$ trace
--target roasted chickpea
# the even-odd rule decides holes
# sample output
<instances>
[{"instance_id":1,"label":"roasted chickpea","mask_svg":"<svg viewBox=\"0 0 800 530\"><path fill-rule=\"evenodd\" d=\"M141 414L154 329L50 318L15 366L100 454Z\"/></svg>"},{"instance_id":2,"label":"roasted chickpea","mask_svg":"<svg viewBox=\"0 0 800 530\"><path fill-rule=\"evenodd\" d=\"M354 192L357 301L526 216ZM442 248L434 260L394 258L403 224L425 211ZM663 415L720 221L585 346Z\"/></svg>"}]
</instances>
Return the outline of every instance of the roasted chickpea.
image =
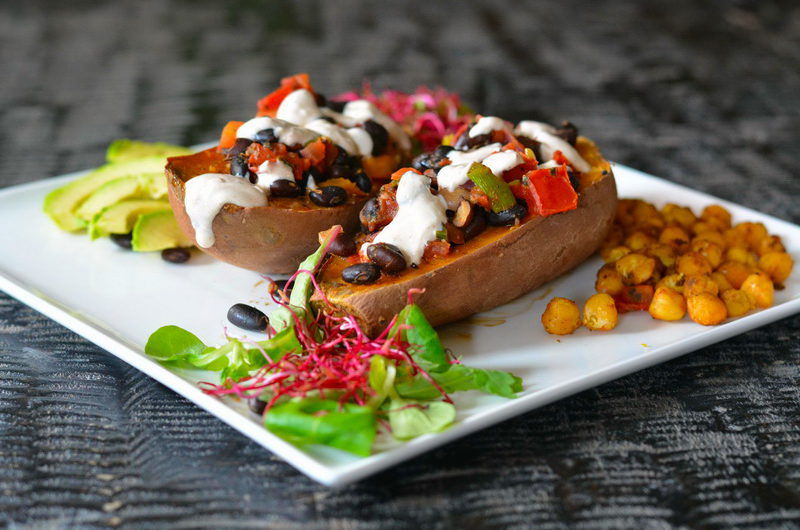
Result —
<instances>
[{"instance_id":1,"label":"roasted chickpea","mask_svg":"<svg viewBox=\"0 0 800 530\"><path fill-rule=\"evenodd\" d=\"M732 261L742 263L752 267L756 266L756 260L752 253L748 249L741 247L730 247L726 252L725 257L726 261Z\"/></svg>"},{"instance_id":2,"label":"roasted chickpea","mask_svg":"<svg viewBox=\"0 0 800 530\"><path fill-rule=\"evenodd\" d=\"M627 237L624 245L634 251L642 250L656 242L653 237L640 230L637 230Z\"/></svg>"},{"instance_id":3,"label":"roasted chickpea","mask_svg":"<svg viewBox=\"0 0 800 530\"><path fill-rule=\"evenodd\" d=\"M706 275L712 273L712 267L706 258L697 252L687 252L676 259L676 271L688 275Z\"/></svg>"},{"instance_id":4,"label":"roasted chickpea","mask_svg":"<svg viewBox=\"0 0 800 530\"><path fill-rule=\"evenodd\" d=\"M687 310L690 317L694 322L707 326L716 325L724 321L727 316L727 308L723 301L718 297L710 293L702 293L687 298Z\"/></svg>"},{"instance_id":5,"label":"roasted chickpea","mask_svg":"<svg viewBox=\"0 0 800 530\"><path fill-rule=\"evenodd\" d=\"M580 327L581 323L580 309L574 301L565 298L555 297L548 304L541 318L542 323L544 328L548 333L558 335L565 335L570 334Z\"/></svg>"},{"instance_id":6,"label":"roasted chickpea","mask_svg":"<svg viewBox=\"0 0 800 530\"><path fill-rule=\"evenodd\" d=\"M722 247L718 244L707 239L699 237L695 237L692 241L690 246L691 250L700 254L708 261L712 268L718 267L722 261L723 251Z\"/></svg>"},{"instance_id":7,"label":"roasted chickpea","mask_svg":"<svg viewBox=\"0 0 800 530\"><path fill-rule=\"evenodd\" d=\"M663 278L656 283L656 288L667 288L679 293L683 293L685 284L686 278L683 274L678 273L674 273L663 277Z\"/></svg>"},{"instance_id":8,"label":"roasted chickpea","mask_svg":"<svg viewBox=\"0 0 800 530\"><path fill-rule=\"evenodd\" d=\"M655 270L656 264L655 259L639 253L631 253L616 261L615 266L623 281L627 285L637 285L647 282L652 276Z\"/></svg>"},{"instance_id":9,"label":"roasted chickpea","mask_svg":"<svg viewBox=\"0 0 800 530\"><path fill-rule=\"evenodd\" d=\"M624 228L631 227L634 223L633 210L637 201L633 199L620 199L617 203L617 208L615 216L615 221Z\"/></svg>"},{"instance_id":10,"label":"roasted chickpea","mask_svg":"<svg viewBox=\"0 0 800 530\"><path fill-rule=\"evenodd\" d=\"M662 215L666 222L671 223L676 223L687 229L691 228L696 223L696 217L690 208L682 207L672 203L667 203L662 209Z\"/></svg>"},{"instance_id":11,"label":"roasted chickpea","mask_svg":"<svg viewBox=\"0 0 800 530\"><path fill-rule=\"evenodd\" d=\"M680 226L676 225L672 225L664 228L664 229L659 236L659 241L660 243L678 247L685 245L690 241L690 237L686 230Z\"/></svg>"},{"instance_id":12,"label":"roasted chickpea","mask_svg":"<svg viewBox=\"0 0 800 530\"><path fill-rule=\"evenodd\" d=\"M701 293L706 292L716 295L719 293L719 286L708 276L693 275L687 277L685 282L683 295L687 297L687 298Z\"/></svg>"},{"instance_id":13,"label":"roasted chickpea","mask_svg":"<svg viewBox=\"0 0 800 530\"><path fill-rule=\"evenodd\" d=\"M686 312L686 303L684 297L679 293L667 287L658 287L655 292L648 310L652 318L660 320L671 321L679 320L683 318Z\"/></svg>"},{"instance_id":14,"label":"roasted chickpea","mask_svg":"<svg viewBox=\"0 0 800 530\"><path fill-rule=\"evenodd\" d=\"M769 235L760 241L754 250L760 257L771 252L777 252L781 253L785 252L785 248L780 237L773 235Z\"/></svg>"},{"instance_id":15,"label":"roasted chickpea","mask_svg":"<svg viewBox=\"0 0 800 530\"><path fill-rule=\"evenodd\" d=\"M632 252L631 249L625 246L618 246L610 249L605 250L605 253L601 252L601 256L603 257L604 261L608 263L612 263L629 254Z\"/></svg>"},{"instance_id":16,"label":"roasted chickpea","mask_svg":"<svg viewBox=\"0 0 800 530\"><path fill-rule=\"evenodd\" d=\"M771 278L766 274L762 272L757 272L748 276L741 285L741 290L747 294L753 299L755 307L763 308L772 307L774 300L774 287Z\"/></svg>"},{"instance_id":17,"label":"roasted chickpea","mask_svg":"<svg viewBox=\"0 0 800 530\"><path fill-rule=\"evenodd\" d=\"M787 252L767 252L762 255L758 262L758 268L768 274L775 283L782 284L790 275L793 268L793 259Z\"/></svg>"},{"instance_id":18,"label":"roasted chickpea","mask_svg":"<svg viewBox=\"0 0 800 530\"><path fill-rule=\"evenodd\" d=\"M732 289L732 286L726 277L721 273L715 270L709 277L717 284L719 292L723 292L729 289Z\"/></svg>"},{"instance_id":19,"label":"roasted chickpea","mask_svg":"<svg viewBox=\"0 0 800 530\"><path fill-rule=\"evenodd\" d=\"M731 222L732 218L730 212L721 205L709 205L702 210L701 217L702 221L711 222L720 225L723 230L731 227Z\"/></svg>"},{"instance_id":20,"label":"roasted chickpea","mask_svg":"<svg viewBox=\"0 0 800 530\"><path fill-rule=\"evenodd\" d=\"M666 268L670 268L675 264L676 258L676 250L671 246L664 244L656 244L647 248L646 253L650 256L657 259Z\"/></svg>"},{"instance_id":21,"label":"roasted chickpea","mask_svg":"<svg viewBox=\"0 0 800 530\"><path fill-rule=\"evenodd\" d=\"M732 287L736 289L739 289L744 281L753 271L753 269L744 263L732 261L728 261L723 263L718 267L717 271L724 275Z\"/></svg>"},{"instance_id":22,"label":"roasted chickpea","mask_svg":"<svg viewBox=\"0 0 800 530\"><path fill-rule=\"evenodd\" d=\"M616 327L618 320L618 312L613 298L609 294L599 293L590 297L587 301L584 307L584 317L583 322L586 327L591 330L608 331Z\"/></svg>"},{"instance_id":23,"label":"roasted chickpea","mask_svg":"<svg viewBox=\"0 0 800 530\"><path fill-rule=\"evenodd\" d=\"M661 219L661 215L653 204L641 200L637 200L634 205L632 211L633 218L636 223L642 223L652 219Z\"/></svg>"},{"instance_id":24,"label":"roasted chickpea","mask_svg":"<svg viewBox=\"0 0 800 530\"><path fill-rule=\"evenodd\" d=\"M714 230L702 230L704 231L697 232L694 239L705 240L712 242L718 245L723 248L726 246L725 241L723 236L720 231Z\"/></svg>"},{"instance_id":25,"label":"roasted chickpea","mask_svg":"<svg viewBox=\"0 0 800 530\"><path fill-rule=\"evenodd\" d=\"M597 278L595 284L595 288L596 292L614 295L618 294L625 288L621 276L613 266L609 269L608 264L600 268L597 274Z\"/></svg>"},{"instance_id":26,"label":"roasted chickpea","mask_svg":"<svg viewBox=\"0 0 800 530\"><path fill-rule=\"evenodd\" d=\"M691 229L694 234L699 234L703 232L710 232L717 231L717 227L714 225L704 221L700 220L693 225Z\"/></svg>"},{"instance_id":27,"label":"roasted chickpea","mask_svg":"<svg viewBox=\"0 0 800 530\"><path fill-rule=\"evenodd\" d=\"M747 247L747 240L741 232L735 228L729 228L722 233L726 246L729 247L737 246L742 247Z\"/></svg>"},{"instance_id":28,"label":"roasted chickpea","mask_svg":"<svg viewBox=\"0 0 800 530\"><path fill-rule=\"evenodd\" d=\"M753 301L747 293L737 289L728 289L723 291L721 297L726 306L729 317L737 317L746 314L754 308Z\"/></svg>"},{"instance_id":29,"label":"roasted chickpea","mask_svg":"<svg viewBox=\"0 0 800 530\"><path fill-rule=\"evenodd\" d=\"M623 243L625 235L624 236L624 231L621 225L614 223L608 233L604 241L603 246L615 247L620 245Z\"/></svg>"},{"instance_id":30,"label":"roasted chickpea","mask_svg":"<svg viewBox=\"0 0 800 530\"><path fill-rule=\"evenodd\" d=\"M744 222L736 225L734 228L745 240L750 248L758 248L759 242L768 236L767 228L761 223Z\"/></svg>"}]
</instances>

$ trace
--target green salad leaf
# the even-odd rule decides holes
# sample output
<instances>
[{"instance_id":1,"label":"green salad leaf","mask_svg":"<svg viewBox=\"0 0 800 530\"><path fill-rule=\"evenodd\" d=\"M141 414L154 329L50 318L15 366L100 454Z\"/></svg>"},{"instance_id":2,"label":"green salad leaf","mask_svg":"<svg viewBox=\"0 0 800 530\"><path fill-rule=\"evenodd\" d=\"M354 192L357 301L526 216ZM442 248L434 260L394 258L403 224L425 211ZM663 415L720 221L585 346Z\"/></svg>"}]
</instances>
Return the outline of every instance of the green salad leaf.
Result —
<instances>
[{"instance_id":1,"label":"green salad leaf","mask_svg":"<svg viewBox=\"0 0 800 530\"><path fill-rule=\"evenodd\" d=\"M439 432L452 424L455 419L456 410L453 404L442 401L428 401L424 402L404 400L400 398L392 398L387 412L393 436L397 439L404 440L415 438L424 434Z\"/></svg>"},{"instance_id":2,"label":"green salad leaf","mask_svg":"<svg viewBox=\"0 0 800 530\"><path fill-rule=\"evenodd\" d=\"M205 350L206 346L200 339L190 332L177 326L169 325L160 328L150 335L145 346L145 353L149 356L159 361L164 362L183 360L188 356L198 354Z\"/></svg>"},{"instance_id":3,"label":"green salad leaf","mask_svg":"<svg viewBox=\"0 0 800 530\"><path fill-rule=\"evenodd\" d=\"M522 391L522 379L510 373L496 370L486 370L467 366L460 364L452 364L446 372L429 372L429 374L440 387L447 393L453 393L461 391L477 390L507 398L514 398L518 392ZM413 399L435 399L441 395L440 391L424 376L419 374L398 382L394 387L400 396Z\"/></svg>"},{"instance_id":4,"label":"green salad leaf","mask_svg":"<svg viewBox=\"0 0 800 530\"><path fill-rule=\"evenodd\" d=\"M415 304L409 304L399 313L393 330L395 334L399 328L403 339L417 347L413 355L418 362L424 364L423 368L429 372L445 372L450 366L449 359L436 331L430 324L419 306Z\"/></svg>"},{"instance_id":5,"label":"green salad leaf","mask_svg":"<svg viewBox=\"0 0 800 530\"><path fill-rule=\"evenodd\" d=\"M303 398L276 405L265 415L265 425L267 429L286 440L299 445L314 444L321 444L344 450L360 456L369 456L377 431L376 412L370 407L349 403L341 405L336 401L316 398Z\"/></svg>"}]
</instances>

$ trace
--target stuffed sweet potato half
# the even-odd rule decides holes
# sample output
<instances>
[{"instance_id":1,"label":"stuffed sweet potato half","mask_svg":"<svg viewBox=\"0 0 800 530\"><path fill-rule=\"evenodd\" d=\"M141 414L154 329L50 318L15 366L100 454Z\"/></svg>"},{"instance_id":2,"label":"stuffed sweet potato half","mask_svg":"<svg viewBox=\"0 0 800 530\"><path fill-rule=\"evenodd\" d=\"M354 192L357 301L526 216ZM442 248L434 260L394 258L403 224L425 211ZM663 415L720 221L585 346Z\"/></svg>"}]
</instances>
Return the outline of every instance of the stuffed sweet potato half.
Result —
<instances>
[{"instance_id":1,"label":"stuffed sweet potato half","mask_svg":"<svg viewBox=\"0 0 800 530\"><path fill-rule=\"evenodd\" d=\"M453 147L445 146L415 159L413 167L397 171L392 182L383 186L377 197L369 200L360 213L363 233L355 238L355 245L339 245L355 250L331 257L320 273L321 287L327 301L340 310L354 315L369 333L379 333L406 302L410 289L425 289L414 297L434 326L451 322L511 301L577 266L599 248L613 220L617 198L614 178L609 165L592 142L580 136L570 123L558 128L534 122L521 122L513 132L510 124L496 118L484 117L452 139Z\"/></svg>"},{"instance_id":2,"label":"stuffed sweet potato half","mask_svg":"<svg viewBox=\"0 0 800 530\"><path fill-rule=\"evenodd\" d=\"M305 74L284 79L281 87L260 101L258 115L247 122L229 122L224 129L218 147L191 155L169 158L166 169L170 202L182 229L200 249L223 261L262 273L290 273L316 247L316 233L335 224L357 229L359 211L367 199L407 156L410 148L410 138L400 127L368 101L358 100L345 103L328 102L313 90Z\"/></svg>"}]
</instances>

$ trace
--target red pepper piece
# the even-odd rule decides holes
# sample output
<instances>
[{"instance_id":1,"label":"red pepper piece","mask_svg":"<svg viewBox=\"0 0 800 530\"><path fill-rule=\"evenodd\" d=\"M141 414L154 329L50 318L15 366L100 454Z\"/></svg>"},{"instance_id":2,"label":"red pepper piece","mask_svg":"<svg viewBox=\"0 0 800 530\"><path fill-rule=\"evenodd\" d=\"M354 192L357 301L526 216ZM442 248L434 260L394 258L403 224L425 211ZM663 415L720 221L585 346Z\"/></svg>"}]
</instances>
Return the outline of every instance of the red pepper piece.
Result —
<instances>
[{"instance_id":1,"label":"red pepper piece","mask_svg":"<svg viewBox=\"0 0 800 530\"><path fill-rule=\"evenodd\" d=\"M654 288L650 285L636 285L634 286L626 287L622 292L614 297L616 307L619 313L624 313L628 312L648 309L652 300L654 293Z\"/></svg>"},{"instance_id":2,"label":"red pepper piece","mask_svg":"<svg viewBox=\"0 0 800 530\"><path fill-rule=\"evenodd\" d=\"M567 173L566 166L559 166L552 175L550 169L538 169L528 173L523 181L528 186L535 205L533 212L542 216L546 216L575 209L578 202L578 197L571 185Z\"/></svg>"},{"instance_id":3,"label":"red pepper piece","mask_svg":"<svg viewBox=\"0 0 800 530\"><path fill-rule=\"evenodd\" d=\"M305 89L315 94L308 77L307 73L302 73L282 79L280 87L260 100L258 102L258 109L257 116L274 116L282 101L292 92L299 89Z\"/></svg>"},{"instance_id":4,"label":"red pepper piece","mask_svg":"<svg viewBox=\"0 0 800 530\"><path fill-rule=\"evenodd\" d=\"M221 149L229 149L235 144L238 128L245 122L237 121L229 121L222 130L218 148Z\"/></svg>"}]
</instances>

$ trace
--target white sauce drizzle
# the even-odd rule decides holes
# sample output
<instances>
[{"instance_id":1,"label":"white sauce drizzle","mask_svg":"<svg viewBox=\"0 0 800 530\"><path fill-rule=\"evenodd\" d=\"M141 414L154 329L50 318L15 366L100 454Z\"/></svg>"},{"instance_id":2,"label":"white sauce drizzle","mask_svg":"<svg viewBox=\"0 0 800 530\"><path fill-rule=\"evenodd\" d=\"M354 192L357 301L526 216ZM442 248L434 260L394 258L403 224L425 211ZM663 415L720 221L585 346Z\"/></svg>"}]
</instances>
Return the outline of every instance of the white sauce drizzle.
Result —
<instances>
[{"instance_id":1,"label":"white sauce drizzle","mask_svg":"<svg viewBox=\"0 0 800 530\"><path fill-rule=\"evenodd\" d=\"M377 108L374 104L367 100L361 99L347 102L341 114L326 108L321 110L325 115L332 118L345 127L351 127L362 124L371 119L384 127L392 138L402 150L409 151L411 148L411 139L401 126Z\"/></svg>"},{"instance_id":2,"label":"white sauce drizzle","mask_svg":"<svg viewBox=\"0 0 800 530\"><path fill-rule=\"evenodd\" d=\"M473 162L481 162L488 157L500 151L502 145L499 143L495 143L465 152L453 150L448 153L448 158L452 163L440 169L437 175L437 180L438 186L452 192L458 187L464 184L468 181L468 171Z\"/></svg>"},{"instance_id":3,"label":"white sauce drizzle","mask_svg":"<svg viewBox=\"0 0 800 530\"><path fill-rule=\"evenodd\" d=\"M278 180L287 180L296 181L292 167L288 164L280 160L266 160L257 169L257 175L258 179L255 185L268 193L272 183Z\"/></svg>"},{"instance_id":4,"label":"white sauce drizzle","mask_svg":"<svg viewBox=\"0 0 800 530\"><path fill-rule=\"evenodd\" d=\"M283 120L299 125L304 126L322 115L317 104L314 95L306 89L298 89L288 94L282 101L277 110L276 117Z\"/></svg>"},{"instance_id":5,"label":"white sauce drizzle","mask_svg":"<svg viewBox=\"0 0 800 530\"><path fill-rule=\"evenodd\" d=\"M419 264L428 243L436 238L436 234L447 221L445 200L441 197L430 192L430 178L412 171L408 171L401 177L397 191L398 212L393 220L378 234L373 243L381 242L391 244L400 248L408 264ZM361 252L365 254L370 243L362 245Z\"/></svg>"},{"instance_id":6,"label":"white sauce drizzle","mask_svg":"<svg viewBox=\"0 0 800 530\"><path fill-rule=\"evenodd\" d=\"M208 173L197 176L188 180L185 184L185 194L184 203L187 214L195 231L195 239L199 247L208 248L215 244L215 236L212 228L213 220L225 204L229 203L244 207L252 207L263 206L267 205L267 197L263 190L243 178L227 174Z\"/></svg>"},{"instance_id":7,"label":"white sauce drizzle","mask_svg":"<svg viewBox=\"0 0 800 530\"><path fill-rule=\"evenodd\" d=\"M254 141L256 133L265 129L273 129L275 135L279 141L287 145L299 144L303 145L319 137L319 134L306 128L295 125L284 120L268 117L256 117L242 124L237 130L237 138L246 138Z\"/></svg>"},{"instance_id":8,"label":"white sauce drizzle","mask_svg":"<svg viewBox=\"0 0 800 530\"><path fill-rule=\"evenodd\" d=\"M306 127L311 130L329 138L336 144L342 147L348 154L353 155L358 154L359 151L358 146L345 129L335 124L323 119L316 119L307 124Z\"/></svg>"},{"instance_id":9,"label":"white sauce drizzle","mask_svg":"<svg viewBox=\"0 0 800 530\"><path fill-rule=\"evenodd\" d=\"M556 151L560 151L574 167L576 169L581 172L589 172L591 168L590 164L583 159L576 149L567 142L554 134L556 129L552 126L548 124L535 121L528 120L519 122L515 130L515 134L528 137L541 143L541 153L543 158L550 161Z\"/></svg>"},{"instance_id":10,"label":"white sauce drizzle","mask_svg":"<svg viewBox=\"0 0 800 530\"><path fill-rule=\"evenodd\" d=\"M483 134L489 134L496 130L510 131L510 127L508 123L500 118L492 116L485 117L481 117L478 121L469 131L468 136L473 138Z\"/></svg>"},{"instance_id":11,"label":"white sauce drizzle","mask_svg":"<svg viewBox=\"0 0 800 530\"><path fill-rule=\"evenodd\" d=\"M506 150L490 155L482 161L482 164L489 168L495 176L502 178L504 172L516 167L524 162L523 158L515 151L511 150Z\"/></svg>"},{"instance_id":12,"label":"white sauce drizzle","mask_svg":"<svg viewBox=\"0 0 800 530\"><path fill-rule=\"evenodd\" d=\"M358 148L358 154L364 157L372 156L373 142L372 138L365 129L358 127L347 128L346 130Z\"/></svg>"}]
</instances>

